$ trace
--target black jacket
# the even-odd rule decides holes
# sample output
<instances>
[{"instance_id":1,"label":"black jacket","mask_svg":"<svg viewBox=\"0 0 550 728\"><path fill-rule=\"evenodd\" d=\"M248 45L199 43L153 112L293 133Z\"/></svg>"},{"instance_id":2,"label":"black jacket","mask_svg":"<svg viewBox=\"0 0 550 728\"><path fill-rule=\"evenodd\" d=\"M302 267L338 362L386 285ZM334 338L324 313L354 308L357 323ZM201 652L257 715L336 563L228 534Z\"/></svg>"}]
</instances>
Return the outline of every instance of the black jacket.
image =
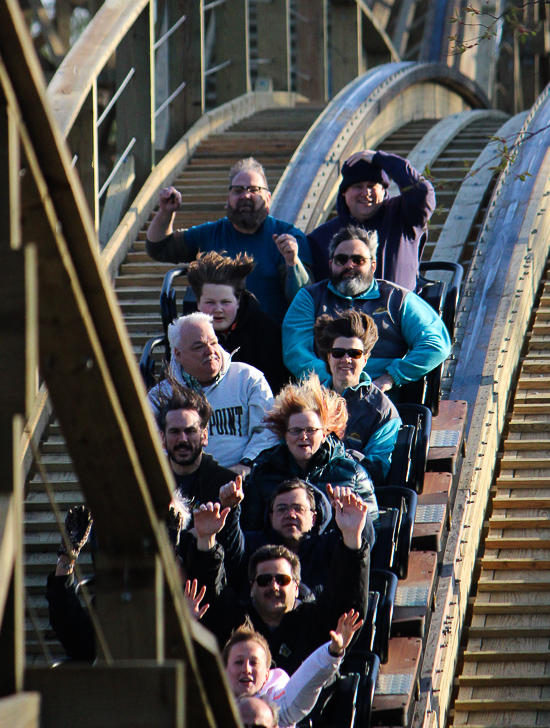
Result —
<instances>
[{"instance_id":1,"label":"black jacket","mask_svg":"<svg viewBox=\"0 0 550 728\"><path fill-rule=\"evenodd\" d=\"M191 489L185 489L183 486L182 476L175 475L177 489L180 495L189 500L189 504L191 508L195 508L202 504L209 502L215 502L219 501L219 491L222 486L234 480L236 476L234 472L222 466L216 461L212 455L203 452L200 466L194 474L195 476Z\"/></svg>"},{"instance_id":2,"label":"black jacket","mask_svg":"<svg viewBox=\"0 0 550 728\"><path fill-rule=\"evenodd\" d=\"M273 631L268 627L256 611L251 601L241 602L227 582L223 565L223 548L218 544L211 551L201 552L193 545L188 552L188 578L196 578L207 587L205 601L211 605L201 621L217 638L221 649L234 629L241 625L248 615L256 629L267 639L275 664L291 675L314 650L328 640L330 631L336 627L339 617L351 609L357 610L361 618L365 617L367 608L370 560L370 550L365 541L359 550L348 549L341 540L335 547L327 583L321 594L316 600L297 603L294 609L284 615L280 624Z\"/></svg>"},{"instance_id":3,"label":"black jacket","mask_svg":"<svg viewBox=\"0 0 550 728\"><path fill-rule=\"evenodd\" d=\"M245 484L245 498L242 505L243 513L241 522L244 530L258 530L263 527L265 510L271 493L286 480L298 476L325 493L326 485L351 487L353 491L367 503L373 523L378 517L378 510L372 481L368 473L345 449L344 445L334 435L329 435L311 459L307 474L301 473L285 442L263 451L257 458L253 469Z\"/></svg>"}]
</instances>

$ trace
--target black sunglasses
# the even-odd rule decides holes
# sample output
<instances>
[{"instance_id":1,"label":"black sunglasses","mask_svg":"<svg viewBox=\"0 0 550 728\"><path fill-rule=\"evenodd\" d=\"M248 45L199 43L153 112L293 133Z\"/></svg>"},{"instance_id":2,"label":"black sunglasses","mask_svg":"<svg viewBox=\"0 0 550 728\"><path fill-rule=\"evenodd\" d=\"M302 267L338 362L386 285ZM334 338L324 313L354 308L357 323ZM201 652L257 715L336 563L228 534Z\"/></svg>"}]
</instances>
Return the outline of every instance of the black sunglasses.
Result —
<instances>
[{"instance_id":1,"label":"black sunglasses","mask_svg":"<svg viewBox=\"0 0 550 728\"><path fill-rule=\"evenodd\" d=\"M340 348L334 348L329 351L333 358L337 359L341 359L347 354L351 358L355 360L360 358L364 355L364 351L359 349L352 348L348 349Z\"/></svg>"},{"instance_id":2,"label":"black sunglasses","mask_svg":"<svg viewBox=\"0 0 550 728\"><path fill-rule=\"evenodd\" d=\"M372 258L367 258L358 254L346 255L348 254L337 254L333 256L333 262L340 266L346 265L350 259L355 266L362 266L366 264Z\"/></svg>"},{"instance_id":3,"label":"black sunglasses","mask_svg":"<svg viewBox=\"0 0 550 728\"><path fill-rule=\"evenodd\" d=\"M292 580L291 576L287 574L269 574L261 574L256 576L254 582L260 587L264 588L270 585L273 580L280 586L288 586Z\"/></svg>"}]
</instances>

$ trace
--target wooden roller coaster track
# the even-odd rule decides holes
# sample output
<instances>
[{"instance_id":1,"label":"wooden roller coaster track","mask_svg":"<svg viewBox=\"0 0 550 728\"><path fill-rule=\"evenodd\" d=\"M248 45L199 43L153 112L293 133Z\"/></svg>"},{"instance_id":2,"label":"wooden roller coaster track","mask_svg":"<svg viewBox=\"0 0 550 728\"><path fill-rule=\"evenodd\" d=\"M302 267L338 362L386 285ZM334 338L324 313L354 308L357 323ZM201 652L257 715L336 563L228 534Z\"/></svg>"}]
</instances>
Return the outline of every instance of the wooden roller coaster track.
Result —
<instances>
[{"instance_id":1,"label":"wooden roller coaster track","mask_svg":"<svg viewBox=\"0 0 550 728\"><path fill-rule=\"evenodd\" d=\"M4 248L2 316L12 327L3 334L17 357L19 377L3 396L4 462L15 478L2 487L0 518L1 694L0 717L10 716L10 725L38 725L37 699L20 689L39 689L43 700L42 724L61 726L85 706L93 725L106 724L111 703L98 704L95 693L142 695L142 679L151 688L145 702L128 706L129 715L151 715L149 725L166 725L166 714L159 710L162 690L170 694L168 712L195 725L236 725L232 704L225 696L220 666L208 636L188 623L160 523L169 495L169 476L157 443L133 360L147 337L160 332L156 301L165 267L145 260L142 232L159 188L176 179L193 213L181 212L181 226L222 216L224 175L231 161L252 151L266 164L275 193L273 213L309 229L326 219L334 202L340 164L356 149L379 146L408 156L419 169L429 168L435 180L440 208L434 216L427 253L434 260L454 260L468 268L453 350L443 385L444 398L466 400L470 417L468 452L454 479L455 501L445 499L445 514L452 510L453 528L432 533L433 552L415 551L408 581L403 583L390 660L381 673L386 679L403 671L403 658L416 663L410 675L420 687L416 708L409 689L406 710L388 712L400 699L380 686L373 720L380 725L396 714L416 725L443 725L452 691L455 667L498 444L507 427L504 412L548 249L548 227L545 198L549 191L546 95L529 113L509 119L489 109L485 94L451 68L392 63L351 84L324 110L291 93L247 94L202 117L160 162L138 172L140 192L99 258L94 248L93 221L98 226L97 177L90 173L85 159L97 160L95 131L88 137L99 71L92 68L91 76L70 78L71 62L86 55L76 48L50 92L82 174L84 196L51 120L14 2L0 4L0 46L11 50L0 71L7 112L3 129L9 156L3 168L12 213L20 207L24 228L12 214L12 243ZM84 496L92 507L101 539L99 616L111 654L105 667L56 677L56 671L24 668L23 645L26 636L29 661L55 655L41 592L60 536L44 491L50 481L62 510ZM527 715L520 715L515 683L510 689L503 673L496 695L483 686L489 662L480 657L481 665L464 674L454 711L454 723L494 724L496 706L508 712L503 720L544 721L545 701L544 680L530 691ZM529 463L540 482L545 464L532 435L515 437L534 450L504 448L498 489L510 471L527 478L517 461ZM97 68L105 63L133 23L151 22L147 3L106 8L127 23L107 38ZM486 582L503 585L491 539L504 516L511 522L524 512L505 506L500 492L493 513L480 594ZM544 552L518 554L514 545L502 555L511 576L522 557L532 564L524 583L543 582ZM495 625L483 614L471 627L463 664L472 666ZM425 585L428 572L430 587L422 618L412 618L404 592ZM506 139L508 146L530 139L497 179L491 169L502 161L495 135ZM44 387L37 398L33 358L40 329L41 372L51 392L56 415ZM539 531L544 528L543 492L528 491ZM121 530L115 516L131 498L134 523ZM104 270L112 275L130 338L128 342ZM426 507L444 501L428 477L423 495ZM508 426L512 434L522 407L536 408L544 403L526 395ZM182 662L188 667L187 682L197 699L184 705ZM427 521L418 524L416 549L426 549ZM163 628L175 647L173 664L165 658ZM116 452L116 469L89 453ZM27 328L30 347L25 350L24 270L27 276ZM24 570L30 622L22 624ZM135 602L120 600L129 590L126 573L140 573L130 588ZM40 318L31 317L37 285L41 296ZM537 325L530 342L543 347L544 329ZM125 639L122 623L144 640ZM37 270L29 242L39 240ZM136 630L145 612L150 615L149 628ZM41 438L40 471L32 453ZM24 499L25 556L20 546ZM527 170L533 176L521 184L515 176ZM104 432L93 426L94 416L106 424ZM162 600L158 584L167 584L167 600ZM26 262L18 250L22 241L27 248ZM16 154L18 143L23 146L24 162ZM533 364L545 367L540 351ZM500 603L500 592L485 601ZM488 660L497 651L486 644ZM534 673L544 664L541 651ZM24 491L21 476L30 473ZM473 162L473 175L463 164Z\"/></svg>"}]
</instances>

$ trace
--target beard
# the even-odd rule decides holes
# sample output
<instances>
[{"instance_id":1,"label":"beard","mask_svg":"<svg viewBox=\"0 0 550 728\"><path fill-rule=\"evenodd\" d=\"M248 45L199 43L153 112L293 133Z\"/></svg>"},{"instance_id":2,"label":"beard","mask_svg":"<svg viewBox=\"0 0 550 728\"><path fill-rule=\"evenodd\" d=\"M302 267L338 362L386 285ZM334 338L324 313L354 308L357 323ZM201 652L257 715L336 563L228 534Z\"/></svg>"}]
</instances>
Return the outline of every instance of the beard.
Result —
<instances>
[{"instance_id":1,"label":"beard","mask_svg":"<svg viewBox=\"0 0 550 728\"><path fill-rule=\"evenodd\" d=\"M331 271L330 281L339 293L346 296L356 296L362 294L371 286L374 276L371 272L364 273L358 270L352 270L351 276L349 272L336 274Z\"/></svg>"},{"instance_id":2,"label":"beard","mask_svg":"<svg viewBox=\"0 0 550 728\"><path fill-rule=\"evenodd\" d=\"M182 466L188 466L194 464L201 454L202 450L200 446L179 445L167 451L170 460L176 464Z\"/></svg>"},{"instance_id":3,"label":"beard","mask_svg":"<svg viewBox=\"0 0 550 728\"><path fill-rule=\"evenodd\" d=\"M265 220L268 215L265 202L262 198L260 207L256 210L254 200L249 200L245 199L237 203L235 207L228 202L226 214L230 222L238 227L251 232L255 232Z\"/></svg>"}]
</instances>

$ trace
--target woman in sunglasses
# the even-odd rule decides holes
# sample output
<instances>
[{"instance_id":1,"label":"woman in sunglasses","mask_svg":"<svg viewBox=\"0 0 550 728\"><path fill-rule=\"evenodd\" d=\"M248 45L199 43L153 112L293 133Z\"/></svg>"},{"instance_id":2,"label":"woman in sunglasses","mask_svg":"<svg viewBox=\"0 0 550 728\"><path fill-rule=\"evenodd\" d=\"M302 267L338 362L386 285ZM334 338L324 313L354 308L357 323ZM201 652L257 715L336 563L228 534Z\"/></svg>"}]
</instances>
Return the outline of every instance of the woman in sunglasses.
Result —
<instances>
[{"instance_id":1,"label":"woman in sunglasses","mask_svg":"<svg viewBox=\"0 0 550 728\"><path fill-rule=\"evenodd\" d=\"M350 309L333 316L326 314L319 317L314 325L315 345L331 376L326 385L344 397L348 411L348 422L343 440L347 448L361 451L365 459L363 463L376 486L382 485L390 469L391 459L401 422L398 412L388 397L375 386L365 370L366 362L378 338L378 331L373 319L363 312Z\"/></svg>"},{"instance_id":2,"label":"woman in sunglasses","mask_svg":"<svg viewBox=\"0 0 550 728\"><path fill-rule=\"evenodd\" d=\"M279 710L279 728L289 728L306 716L312 710L325 683L335 675L346 651L355 633L359 630L363 623L356 611L352 610L340 617L336 629L330 633L331 640L317 649L308 657L291 677L281 668L271 668L272 662L271 652L266 639L262 634L254 630L251 623L246 623L235 630L222 651L222 658L230 687L235 697L250 696L257 695L275 704Z\"/></svg>"},{"instance_id":3,"label":"woman in sunglasses","mask_svg":"<svg viewBox=\"0 0 550 728\"><path fill-rule=\"evenodd\" d=\"M232 258L213 251L198 255L189 267L187 277L197 301L198 310L213 317L213 326L220 344L225 350L233 354L232 360L246 363L259 369L265 376L273 392L278 392L291 375L283 364L281 326L262 310L256 297L245 288L247 278L256 266L253 256L240 254Z\"/></svg>"},{"instance_id":4,"label":"woman in sunglasses","mask_svg":"<svg viewBox=\"0 0 550 728\"><path fill-rule=\"evenodd\" d=\"M317 375L312 375L299 383L286 385L273 402L273 406L264 419L268 428L280 438L281 443L260 453L246 483L241 522L243 530L259 530L263 527L265 514L272 492L286 480L297 477L317 487L326 494L326 485L349 487L366 502L373 523L378 519L378 512L373 483L366 469L347 452L341 440L345 433L348 416L345 400L338 394L322 386Z\"/></svg>"}]
</instances>

